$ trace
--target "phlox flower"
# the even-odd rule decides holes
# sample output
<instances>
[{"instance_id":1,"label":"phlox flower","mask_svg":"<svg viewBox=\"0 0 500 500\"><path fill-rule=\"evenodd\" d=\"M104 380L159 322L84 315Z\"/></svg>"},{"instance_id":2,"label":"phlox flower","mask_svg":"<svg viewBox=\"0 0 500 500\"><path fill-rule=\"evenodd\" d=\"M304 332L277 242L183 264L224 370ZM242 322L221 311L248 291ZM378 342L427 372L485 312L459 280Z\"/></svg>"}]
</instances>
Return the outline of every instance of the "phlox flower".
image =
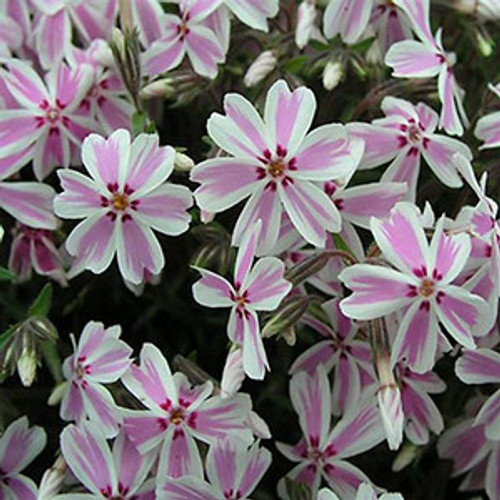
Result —
<instances>
[{"instance_id":1,"label":"phlox flower","mask_svg":"<svg viewBox=\"0 0 500 500\"><path fill-rule=\"evenodd\" d=\"M93 81L79 108L81 114L95 120L107 135L120 128L130 129L132 116L134 112L134 108L128 100L128 93L114 64L112 54L108 44L103 40L94 40L85 51L73 46L69 60L71 66L75 67L79 65L86 64L92 67L94 72Z\"/></svg>"},{"instance_id":2,"label":"phlox flower","mask_svg":"<svg viewBox=\"0 0 500 500\"><path fill-rule=\"evenodd\" d=\"M464 382L468 384L500 384L500 354L490 349L483 349L472 351L466 349L455 365L455 370L458 377ZM500 388L483 404L474 422L475 425L479 424L483 425L485 434L488 439L496 441L500 441Z\"/></svg>"},{"instance_id":3,"label":"phlox flower","mask_svg":"<svg viewBox=\"0 0 500 500\"><path fill-rule=\"evenodd\" d=\"M267 449L259 448L257 441L249 448L238 440L225 439L210 447L206 460L206 472L209 482L205 481L200 477L192 476L186 476L176 479L168 479L159 483L157 491L157 500L182 500L199 498L205 500L247 499L262 478L272 461L271 453Z\"/></svg>"},{"instance_id":4,"label":"phlox flower","mask_svg":"<svg viewBox=\"0 0 500 500\"><path fill-rule=\"evenodd\" d=\"M45 446L46 442L46 433L41 427L35 426L30 429L27 417L21 417L10 424L0 438L0 498L11 500L36 500L37 496L36 486L32 480L19 473L32 462Z\"/></svg>"},{"instance_id":5,"label":"phlox flower","mask_svg":"<svg viewBox=\"0 0 500 500\"><path fill-rule=\"evenodd\" d=\"M354 500L404 500L402 495L398 493L384 493L378 496L371 484L364 483L360 485L354 498ZM327 488L324 488L319 491L318 495L317 500L341 500L335 493Z\"/></svg>"},{"instance_id":6,"label":"phlox flower","mask_svg":"<svg viewBox=\"0 0 500 500\"><path fill-rule=\"evenodd\" d=\"M352 135L365 141L365 149L360 168L372 168L391 162L381 179L382 182L406 182L408 186L408 199L415 200L421 161L423 159L442 183L453 188L461 187L463 183L453 159L453 154L460 153L468 160L472 160L472 154L467 145L457 140L435 132L438 122L438 115L433 109L423 103L419 103L415 106L409 102L395 97L385 97L381 106L386 117L374 120L371 124L359 123L348 124L348 130Z\"/></svg>"},{"instance_id":7,"label":"phlox flower","mask_svg":"<svg viewBox=\"0 0 500 500\"><path fill-rule=\"evenodd\" d=\"M110 393L103 385L116 382L123 376L131 363L130 357L132 350L125 342L119 339L121 328L117 325L105 329L102 323L90 322L85 326L77 345L72 337L75 346L73 354L64 360L63 367L63 374L67 381L61 404L60 413L61 419L69 421L74 420L78 425L88 419L98 425L106 437L112 437L118 433L121 417Z\"/></svg>"},{"instance_id":8,"label":"phlox flower","mask_svg":"<svg viewBox=\"0 0 500 500\"><path fill-rule=\"evenodd\" d=\"M109 38L115 17L117 0L31 0L36 12L33 32L34 40L34 47L39 57L42 67L48 69L59 63L63 58L69 56L71 49L72 31L74 27L84 42L89 43L93 40L99 38L105 39Z\"/></svg>"},{"instance_id":9,"label":"phlox flower","mask_svg":"<svg viewBox=\"0 0 500 500\"><path fill-rule=\"evenodd\" d=\"M410 40L405 40L392 45L387 52L385 60L386 64L393 68L393 76L400 77L419 78L438 77L438 92L442 107L439 125L449 134L462 135L464 130L462 123L468 127L468 121L462 104L464 92L458 85L454 76L453 67L456 61L456 54L447 52L443 49L441 28L438 30L435 37L432 35L429 18L430 0L394 0L394 4L404 11L412 22L413 30L420 41Z\"/></svg>"},{"instance_id":10,"label":"phlox flower","mask_svg":"<svg viewBox=\"0 0 500 500\"><path fill-rule=\"evenodd\" d=\"M91 178L75 171L63 170L58 171L64 191L54 200L54 210L61 217L71 219L84 219L71 233L66 242L66 249L76 258L68 275L72 277L86 269L98 274L106 270L116 254L120 271L124 279L136 285L143 280L145 270L156 276L164 267L164 256L160 245L152 229L168 235L178 235L187 230L190 219L187 209L191 206L192 197L188 188L165 182L173 170L175 151L170 147L159 147L157 135L141 134L132 142L128 131L119 129L106 139L94 134L85 139L82 148L82 160Z\"/></svg>"},{"instance_id":11,"label":"phlox flower","mask_svg":"<svg viewBox=\"0 0 500 500\"><path fill-rule=\"evenodd\" d=\"M220 5L222 0L180 0L179 5L180 15L161 14L158 21L161 27L161 37L152 43L143 55L143 65L145 72L149 75L154 75L165 72L178 66L187 54L196 73L209 78L214 78L218 72L217 64L223 62L225 58L224 48L215 33L207 24L207 18Z\"/></svg>"},{"instance_id":12,"label":"phlox flower","mask_svg":"<svg viewBox=\"0 0 500 500\"><path fill-rule=\"evenodd\" d=\"M475 136L484 142L480 149L495 148L500 146L500 111L496 111L480 118L477 123L474 132ZM495 86L490 84L489 87L500 99L500 83Z\"/></svg>"},{"instance_id":13,"label":"phlox flower","mask_svg":"<svg viewBox=\"0 0 500 500\"><path fill-rule=\"evenodd\" d=\"M68 425L61 433L60 442L63 456L68 467L89 492L88 494L75 494L57 495L56 500L70 500L78 498L89 500L113 499L128 500L154 500L155 480L146 478L153 464L154 454L141 455L122 431L115 439L111 449L99 425L89 422L83 422L77 426L72 424Z\"/></svg>"},{"instance_id":14,"label":"phlox flower","mask_svg":"<svg viewBox=\"0 0 500 500\"><path fill-rule=\"evenodd\" d=\"M260 332L258 316L257 311L271 311L276 309L291 289L292 285L284 279L285 266L277 257L265 257L260 259L252 266L261 229L261 224L259 220L255 226L244 238L238 252L235 265L234 280L234 286L222 277L208 270L198 269L203 278L193 285L193 294L197 302L208 307L231 307L230 317L227 326L228 337L243 348L243 368L250 378L263 379L266 371L269 367Z\"/></svg>"},{"instance_id":15,"label":"phlox flower","mask_svg":"<svg viewBox=\"0 0 500 500\"><path fill-rule=\"evenodd\" d=\"M22 46L28 42L28 38L31 33L31 27L30 8L28 4L28 0L2 0L0 3L0 54L7 58L11 56L11 50L17 52L22 52Z\"/></svg>"},{"instance_id":16,"label":"phlox flower","mask_svg":"<svg viewBox=\"0 0 500 500\"><path fill-rule=\"evenodd\" d=\"M272 18L277 15L279 8L279 0L224 0L224 4L228 7L239 20L251 27L263 31L268 31L267 18Z\"/></svg>"},{"instance_id":17,"label":"phlox flower","mask_svg":"<svg viewBox=\"0 0 500 500\"><path fill-rule=\"evenodd\" d=\"M299 421L304 437L294 446L276 443L278 450L290 460L299 464L286 475L296 483L304 483L311 488L312 499L316 496L323 477L329 485L341 498L351 498L361 483L371 482L362 471L345 460L370 449L382 441L384 437L379 414L375 403L367 402L362 395L358 404L351 407L331 430L331 394L328 379L323 365L319 364L314 373L299 372L292 377L290 384L290 396L293 406L299 417Z\"/></svg>"},{"instance_id":18,"label":"phlox flower","mask_svg":"<svg viewBox=\"0 0 500 500\"><path fill-rule=\"evenodd\" d=\"M263 121L249 101L237 94L227 94L224 100L226 115L212 114L207 124L208 133L217 145L232 156L214 158L201 163L192 170L191 179L201 184L194 194L201 209L217 213L224 211L245 199L249 199L239 218L233 233L233 243L239 246L245 233L261 218L263 226L258 249L259 254L272 252L278 238L282 213L286 212L299 233L310 243L319 247L324 247L327 239L327 231L336 232L340 230L340 217L334 204L316 183L340 178L349 174L358 164L363 152L363 142L349 137L344 126L337 124L325 125L307 134L316 110L316 101L313 93L304 86L291 92L284 80L279 80L268 91Z\"/></svg>"},{"instance_id":19,"label":"phlox flower","mask_svg":"<svg viewBox=\"0 0 500 500\"><path fill-rule=\"evenodd\" d=\"M158 476L179 477L190 474L200 477L202 473L201 457L195 439L211 444L225 437L240 439L248 444L252 441L251 433L245 422L250 411L250 400L246 395L240 394L230 398L211 397L214 385L210 382L193 388L183 373L172 374L166 360L158 349L150 343L145 343L141 349L140 366L133 365L123 379L123 383L134 396L146 406L145 410L123 410L125 432L141 454L154 450L160 452Z\"/></svg>"},{"instance_id":20,"label":"phlox flower","mask_svg":"<svg viewBox=\"0 0 500 500\"><path fill-rule=\"evenodd\" d=\"M52 232L44 229L35 229L18 223L14 229L8 264L9 269L16 275L19 281L28 281L31 277L33 268L37 274L50 277L63 286L67 285L63 264L63 259L61 253L55 246Z\"/></svg>"},{"instance_id":21,"label":"phlox flower","mask_svg":"<svg viewBox=\"0 0 500 500\"><path fill-rule=\"evenodd\" d=\"M474 491L485 488L489 500L497 500L500 496L500 441L487 439L484 424L476 424L473 418L468 418L445 431L438 442L437 450L440 458L453 461L452 477L458 476L466 472L468 473L458 489L462 491Z\"/></svg>"},{"instance_id":22,"label":"phlox flower","mask_svg":"<svg viewBox=\"0 0 500 500\"><path fill-rule=\"evenodd\" d=\"M429 245L416 206L406 202L395 205L389 218L384 220L372 219L371 228L374 238L384 257L396 269L370 264L357 264L342 271L338 278L354 293L340 303L341 311L349 317L362 320L374 319L401 310L402 318L392 348L391 360L393 364L405 357L409 367L417 373L425 373L433 367L438 344L439 324L443 325L449 334L460 344L472 349L476 346L473 334L487 334L482 329L486 304L483 299L452 283L465 266L470 253L470 237L465 234L447 235L443 229L443 217L438 222Z\"/></svg>"},{"instance_id":23,"label":"phlox flower","mask_svg":"<svg viewBox=\"0 0 500 500\"><path fill-rule=\"evenodd\" d=\"M314 372L319 364L323 364L327 372L334 370L332 398L332 411L334 415L341 415L346 412L349 407L356 404L362 389L374 380L375 375L371 358L371 351L368 341L358 338L358 327L355 322L343 315L339 307L339 298L323 303L322 307L328 318L330 325L326 324L310 314L303 315L301 321L306 325L323 336L325 340L320 341L304 352L297 358L289 370L290 375L301 371Z\"/></svg>"},{"instance_id":24,"label":"phlox flower","mask_svg":"<svg viewBox=\"0 0 500 500\"><path fill-rule=\"evenodd\" d=\"M2 73L7 88L17 102L17 107L9 109L0 109L0 168L3 173L7 172L12 173L19 169L32 160L36 177L40 180L46 177L56 165L66 167L70 165L74 151L79 148L84 137L96 128L96 123L78 113L78 109L92 83L92 69L85 64L71 70L64 62L57 65L46 74L44 82L27 62L11 59L6 63L8 71Z\"/></svg>"}]
</instances>

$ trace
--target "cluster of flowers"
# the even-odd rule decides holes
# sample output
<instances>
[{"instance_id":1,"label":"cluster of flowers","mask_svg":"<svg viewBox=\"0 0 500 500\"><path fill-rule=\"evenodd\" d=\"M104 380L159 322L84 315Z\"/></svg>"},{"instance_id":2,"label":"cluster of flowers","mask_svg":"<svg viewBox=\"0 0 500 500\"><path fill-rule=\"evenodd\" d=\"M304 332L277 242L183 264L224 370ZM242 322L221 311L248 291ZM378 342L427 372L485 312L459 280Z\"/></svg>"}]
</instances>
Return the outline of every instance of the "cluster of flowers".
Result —
<instances>
[{"instance_id":1,"label":"cluster of flowers","mask_svg":"<svg viewBox=\"0 0 500 500\"><path fill-rule=\"evenodd\" d=\"M440 113L424 102L415 103L387 94L380 105L384 116L369 122L331 123L311 129L318 103L312 90L277 78L269 87L262 106L257 107L239 93L226 93L222 113L213 113L206 124L214 154L189 169L194 190L168 179L186 156L159 142L159 134L134 130L132 117L143 112L140 99L174 84L162 75L182 65L203 78L214 79L229 52L231 20L266 33L281 9L278 0L128 0L14 0L0 0L0 205L15 221L8 267L21 280L29 279L33 270L64 285L82 272L105 273L115 258L124 283L139 294L141 286L159 278L166 261L157 233L173 237L189 231L193 213L208 225L219 213L238 212L230 243L237 251L230 279L202 266L192 266L201 277L192 285L192 295L200 306L229 309L226 329L229 345L221 381L191 379L180 371L173 373L159 347L144 342L136 363L119 327L89 321L78 340L71 336L74 352L62 364L63 378L51 398L60 405L60 418L68 423L60 435L60 457L38 485L20 473L45 447L46 433L22 416L9 425L0 439L0 499L242 499L250 496L272 463L272 454L260 441L270 439L272 430L254 410L250 396L240 391L246 377L262 381L272 369L263 340L278 333L292 344L297 326L317 333L320 340L299 355L290 368L290 399L303 435L295 446L277 442L279 453L296 464L278 484L277 493L284 500L304 486L310 499L401 499L372 486L369 476L348 460L386 441L390 450L399 450L404 440L423 448L436 438L439 457L453 461L453 475L467 474L460 487L465 490L485 490L489 500L500 499L500 390L477 393L453 423L446 422L431 395L446 392L447 383L434 371L440 361L453 359L456 378L473 385L500 383L500 338L497 322L500 293L500 225L497 202L488 196L488 179L473 167L474 154L462 137L470 125L463 106L464 94L454 74L456 55L443 47L442 29L432 32L430 0L330 0L322 13L314 0L302 1L296 11L295 42L300 48L338 38L348 46L373 37L372 48L397 77L436 79ZM422 159L436 181L451 189L466 187L475 199L453 217L435 214L430 202L422 209L416 205ZM474 131L484 149L500 147L500 111L478 118ZM279 62L275 49L263 52L249 68L244 82L251 87L273 74ZM477 0L477 16L500 17L495 1ZM357 182L364 171L386 166L378 182ZM63 226L62 220L78 220L76 227ZM114 28L119 13L123 33ZM64 249L56 246L63 233Z\"/></svg>"}]
</instances>

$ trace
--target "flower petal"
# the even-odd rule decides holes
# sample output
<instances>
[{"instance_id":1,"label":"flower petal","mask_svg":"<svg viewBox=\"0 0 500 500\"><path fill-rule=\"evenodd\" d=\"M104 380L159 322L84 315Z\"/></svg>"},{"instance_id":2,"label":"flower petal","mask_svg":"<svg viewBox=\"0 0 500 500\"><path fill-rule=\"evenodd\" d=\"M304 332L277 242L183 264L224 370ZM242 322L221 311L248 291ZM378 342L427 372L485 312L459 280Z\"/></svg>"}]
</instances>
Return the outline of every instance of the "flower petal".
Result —
<instances>
[{"instance_id":1,"label":"flower petal","mask_svg":"<svg viewBox=\"0 0 500 500\"><path fill-rule=\"evenodd\" d=\"M195 283L192 289L195 300L202 305L209 307L232 307L234 303L230 296L235 293L233 288L229 282L222 277L208 270L197 268L197 270L202 274L202 279Z\"/></svg>"},{"instance_id":2,"label":"flower petal","mask_svg":"<svg viewBox=\"0 0 500 500\"><path fill-rule=\"evenodd\" d=\"M410 40L405 40L392 45L385 56L385 64L393 68L393 76L398 77L425 78L437 76L441 70L442 64L435 48L418 41Z\"/></svg>"}]
</instances>

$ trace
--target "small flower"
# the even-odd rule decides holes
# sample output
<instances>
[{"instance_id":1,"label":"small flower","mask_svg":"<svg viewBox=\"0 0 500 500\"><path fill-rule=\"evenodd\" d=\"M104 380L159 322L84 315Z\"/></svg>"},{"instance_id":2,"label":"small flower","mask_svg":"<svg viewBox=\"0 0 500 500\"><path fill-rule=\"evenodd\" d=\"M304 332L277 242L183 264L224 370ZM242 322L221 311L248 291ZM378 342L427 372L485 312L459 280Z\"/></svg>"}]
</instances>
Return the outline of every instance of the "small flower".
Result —
<instances>
[{"instance_id":1,"label":"small flower","mask_svg":"<svg viewBox=\"0 0 500 500\"><path fill-rule=\"evenodd\" d=\"M228 337L243 348L243 364L245 372L252 378L263 379L266 371L269 367L261 336L257 311L274 311L291 289L291 284L284 279L285 266L277 257L265 257L261 259L252 267L258 240L260 235L261 224L259 220L253 229L245 237L239 249L235 266L235 280L233 285L223 278L208 270L198 269L202 275L202 279L193 285L193 294L197 302L208 307L231 307L230 317L227 326Z\"/></svg>"},{"instance_id":2,"label":"small flower","mask_svg":"<svg viewBox=\"0 0 500 500\"><path fill-rule=\"evenodd\" d=\"M45 431L41 427L35 426L30 429L27 417L21 417L9 425L3 434L0 439L0 498L19 500L36 500L37 496L37 491L36 486L32 480L27 477L20 474L23 469L29 465L44 448L47 440Z\"/></svg>"},{"instance_id":3,"label":"small flower","mask_svg":"<svg viewBox=\"0 0 500 500\"><path fill-rule=\"evenodd\" d=\"M87 177L77 171L58 171L64 191L54 200L54 210L62 217L72 219L85 218L72 232L66 242L66 247L75 260L67 276L74 277L86 268L98 274L106 270L116 253L120 271L124 279L136 285L143 281L145 270L156 276L164 266L163 252L152 229L168 235L179 235L188 228L190 217L186 211L190 207L192 198L188 188L165 182L173 170L174 150L170 147L159 147L157 135L140 134L131 144L129 131L121 129L114 132L107 140L97 135L91 135L84 142L82 149L83 162L91 177Z\"/></svg>"},{"instance_id":4,"label":"small flower","mask_svg":"<svg viewBox=\"0 0 500 500\"><path fill-rule=\"evenodd\" d=\"M63 420L69 421L73 420L80 424L88 419L99 425L106 437L114 437L118 432L121 418L110 392L102 385L115 382L122 377L130 365L132 350L126 343L119 339L121 328L116 326L105 329L102 323L89 322L85 327L80 337L78 344L74 346L75 352L63 362L63 374L67 381L61 404L60 415Z\"/></svg>"},{"instance_id":5,"label":"small flower","mask_svg":"<svg viewBox=\"0 0 500 500\"><path fill-rule=\"evenodd\" d=\"M263 80L276 68L277 62L276 52L272 50L266 50L260 54L252 63L248 69L244 77L244 82L245 86L250 87L255 86Z\"/></svg>"}]
</instances>

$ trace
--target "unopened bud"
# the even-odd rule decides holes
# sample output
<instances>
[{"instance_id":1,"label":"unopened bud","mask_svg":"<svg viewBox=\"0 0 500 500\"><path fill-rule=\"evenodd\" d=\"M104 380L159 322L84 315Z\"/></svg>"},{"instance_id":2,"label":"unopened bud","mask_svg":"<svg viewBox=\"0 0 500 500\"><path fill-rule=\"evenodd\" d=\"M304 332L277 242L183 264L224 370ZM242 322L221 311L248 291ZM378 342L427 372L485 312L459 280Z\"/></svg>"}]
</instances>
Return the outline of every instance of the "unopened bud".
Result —
<instances>
[{"instance_id":1,"label":"unopened bud","mask_svg":"<svg viewBox=\"0 0 500 500\"><path fill-rule=\"evenodd\" d=\"M338 61L329 61L326 65L323 72L323 85L326 90L330 91L337 87L343 78L344 76L344 69L343 64Z\"/></svg>"},{"instance_id":2,"label":"unopened bud","mask_svg":"<svg viewBox=\"0 0 500 500\"><path fill-rule=\"evenodd\" d=\"M316 4L315 0L305 0L299 5L297 16L297 24L295 34L295 41L299 49L303 49L308 43L311 38L314 31L317 14Z\"/></svg>"},{"instance_id":3,"label":"unopened bud","mask_svg":"<svg viewBox=\"0 0 500 500\"><path fill-rule=\"evenodd\" d=\"M164 78L153 82L145 86L140 92L140 97L143 99L149 99L159 97L170 98L175 94L175 90L173 86L172 87L173 79L171 78Z\"/></svg>"},{"instance_id":4,"label":"unopened bud","mask_svg":"<svg viewBox=\"0 0 500 500\"><path fill-rule=\"evenodd\" d=\"M119 28L114 27L112 28L111 39L111 43L112 45L115 49L118 54L120 54L121 58L124 59L125 55L125 39L123 33Z\"/></svg>"},{"instance_id":5,"label":"unopened bud","mask_svg":"<svg viewBox=\"0 0 500 500\"><path fill-rule=\"evenodd\" d=\"M185 154L180 152L176 152L175 158L174 165L175 170L182 172L190 172L194 168L195 164L193 160L189 156Z\"/></svg>"},{"instance_id":6,"label":"unopened bud","mask_svg":"<svg viewBox=\"0 0 500 500\"><path fill-rule=\"evenodd\" d=\"M460 12L476 16L483 20L496 20L500 19L500 5L498 0L441 0L441 3L451 4L451 6Z\"/></svg>"},{"instance_id":7,"label":"unopened bud","mask_svg":"<svg viewBox=\"0 0 500 500\"><path fill-rule=\"evenodd\" d=\"M277 62L276 52L272 50L268 50L261 53L254 61L248 69L244 77L244 84L248 87L252 87L260 82L275 69Z\"/></svg>"},{"instance_id":8,"label":"unopened bud","mask_svg":"<svg viewBox=\"0 0 500 500\"><path fill-rule=\"evenodd\" d=\"M67 390L67 386L69 382L65 381L56 385L52 391L48 399L47 404L50 406L55 406L59 404L62 400L63 397Z\"/></svg>"},{"instance_id":9,"label":"unopened bud","mask_svg":"<svg viewBox=\"0 0 500 500\"><path fill-rule=\"evenodd\" d=\"M57 496L61 489L66 475L67 466L62 456L59 455L52 467L46 470L42 478L38 492L37 500L51 500Z\"/></svg>"},{"instance_id":10,"label":"unopened bud","mask_svg":"<svg viewBox=\"0 0 500 500\"><path fill-rule=\"evenodd\" d=\"M270 318L266 323L262 331L262 335L264 338L268 338L278 334L287 334L288 330L294 326L307 311L309 304L309 300L307 296L297 294L285 300L275 313Z\"/></svg>"},{"instance_id":11,"label":"unopened bud","mask_svg":"<svg viewBox=\"0 0 500 500\"><path fill-rule=\"evenodd\" d=\"M285 274L285 278L295 286L303 282L309 278L315 275L322 270L332 256L327 252L321 252L303 260L288 270Z\"/></svg>"},{"instance_id":12,"label":"unopened bud","mask_svg":"<svg viewBox=\"0 0 500 500\"><path fill-rule=\"evenodd\" d=\"M257 437L263 439L270 439L272 436L269 428L266 422L255 412L251 410L248 415L247 422L248 427L251 429L253 434Z\"/></svg>"},{"instance_id":13,"label":"unopened bud","mask_svg":"<svg viewBox=\"0 0 500 500\"><path fill-rule=\"evenodd\" d=\"M21 355L17 361L17 371L22 384L26 387L30 387L35 379L38 361L38 357L36 351L33 349L24 348Z\"/></svg>"},{"instance_id":14,"label":"unopened bud","mask_svg":"<svg viewBox=\"0 0 500 500\"><path fill-rule=\"evenodd\" d=\"M242 349L238 347L238 348L232 350L228 353L223 371L221 382L221 392L220 394L222 398L226 398L234 396L239 390L245 378L245 373L243 367L243 353Z\"/></svg>"},{"instance_id":15,"label":"unopened bud","mask_svg":"<svg viewBox=\"0 0 500 500\"><path fill-rule=\"evenodd\" d=\"M476 37L478 50L486 57L489 57L493 53L494 47L494 43L492 39L487 34L477 30Z\"/></svg>"},{"instance_id":16,"label":"unopened bud","mask_svg":"<svg viewBox=\"0 0 500 500\"><path fill-rule=\"evenodd\" d=\"M392 472L398 472L402 470L413 462L420 452L419 447L410 442L406 442L402 447L392 464Z\"/></svg>"}]
</instances>

